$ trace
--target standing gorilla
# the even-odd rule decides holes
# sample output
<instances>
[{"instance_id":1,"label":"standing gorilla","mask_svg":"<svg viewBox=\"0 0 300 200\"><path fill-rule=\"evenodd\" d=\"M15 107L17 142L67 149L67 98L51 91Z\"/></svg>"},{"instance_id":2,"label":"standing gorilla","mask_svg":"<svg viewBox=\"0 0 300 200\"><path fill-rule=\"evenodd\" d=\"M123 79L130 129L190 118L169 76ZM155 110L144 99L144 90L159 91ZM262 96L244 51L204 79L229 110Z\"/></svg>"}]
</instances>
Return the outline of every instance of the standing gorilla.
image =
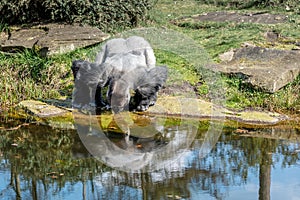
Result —
<instances>
[{"instance_id":1,"label":"standing gorilla","mask_svg":"<svg viewBox=\"0 0 300 200\"><path fill-rule=\"evenodd\" d=\"M96 104L97 107L102 107L106 106L102 98L101 89L106 86L108 86L107 96L108 106L110 106L114 112L118 112L129 109L142 111L147 110L149 106L154 105L156 100L158 90L161 88L166 81L167 77L167 67L155 67L156 62L153 50L147 41L140 37L133 36L126 39L120 38L110 40L102 47L102 51L97 55L95 63L79 60L73 61L72 70L75 81L75 88L73 96L73 105L76 107L82 107L82 105L92 104ZM133 90L135 94L132 102L131 99L131 90Z\"/></svg>"}]
</instances>

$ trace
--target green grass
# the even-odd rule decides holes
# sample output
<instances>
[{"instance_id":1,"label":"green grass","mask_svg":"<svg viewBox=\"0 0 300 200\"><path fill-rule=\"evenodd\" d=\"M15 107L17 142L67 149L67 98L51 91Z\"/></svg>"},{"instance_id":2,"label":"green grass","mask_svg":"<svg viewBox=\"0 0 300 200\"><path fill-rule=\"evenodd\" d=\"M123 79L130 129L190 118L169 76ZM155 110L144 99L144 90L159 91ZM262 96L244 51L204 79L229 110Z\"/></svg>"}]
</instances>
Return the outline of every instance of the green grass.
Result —
<instances>
[{"instance_id":1,"label":"green grass","mask_svg":"<svg viewBox=\"0 0 300 200\"><path fill-rule=\"evenodd\" d=\"M199 76L200 76L191 64L186 61L182 58L172 53L160 50L156 50L155 53L156 58L158 62L157 64L160 65L167 65L169 70L169 73L168 84L178 84L182 83L183 80L188 82L188 83L192 85L196 85L199 81Z\"/></svg>"},{"instance_id":2,"label":"green grass","mask_svg":"<svg viewBox=\"0 0 300 200\"><path fill-rule=\"evenodd\" d=\"M255 12L260 10L256 8L252 8L244 10L239 10L235 7L215 6L218 4L212 3L202 4L193 0L180 1L162 0L158 2L155 8L152 12L152 16L150 19L155 21L154 25L162 26L179 31L192 38L207 51L214 61L219 62L218 55L234 48L239 48L245 42L249 42L259 46L268 47L273 47L283 49L291 49L296 47L292 44L300 40L300 17L292 12L284 12L284 9L278 9L270 8L269 13L279 13L289 15L289 22L284 24L269 25L245 23L217 22L198 22L187 17L212 11L227 10L232 10L244 13L248 11ZM290 111L299 110L300 100L300 83L299 78L284 88L274 94L271 94L255 89L243 84L241 80L231 77L222 76L216 84L224 87L226 99L225 105L230 108L235 109L243 109L251 107L259 107L277 111ZM271 44L266 41L263 34L268 31L275 31L280 34L284 41L279 43ZM210 100L207 95L211 86L204 83L197 87L200 98ZM264 11L268 11L268 7L263 7ZM201 79L201 73L198 78ZM185 20L181 20L184 16ZM188 80L187 77L182 78Z\"/></svg>"},{"instance_id":3,"label":"green grass","mask_svg":"<svg viewBox=\"0 0 300 200\"><path fill-rule=\"evenodd\" d=\"M178 25L183 28L184 33L189 34L194 40L199 41L199 44L203 46L208 52L212 57L213 59L218 60L217 56L220 54L225 52L233 48L237 48L241 46L244 42L249 41L254 41L257 43L263 41L262 36L260 33L264 32L262 25L252 24L238 24L227 22L188 22L186 23L179 23Z\"/></svg>"},{"instance_id":4,"label":"green grass","mask_svg":"<svg viewBox=\"0 0 300 200\"><path fill-rule=\"evenodd\" d=\"M0 79L0 91L2 95L0 95L1 108L8 108L23 100L28 99L66 98L71 95L73 87L73 82L70 67L73 59L89 59L94 52L93 47L85 50L77 50L71 53L63 55L55 56L48 58L43 58L33 51L28 50L12 55L7 55L3 53L0 53L0 64L2 72L2 75Z\"/></svg>"},{"instance_id":5,"label":"green grass","mask_svg":"<svg viewBox=\"0 0 300 200\"><path fill-rule=\"evenodd\" d=\"M215 62L219 61L218 55L231 49L240 47L245 42L250 42L260 46L290 49L295 47L294 43L300 41L300 16L292 12L284 12L283 8L280 10L270 9L271 14L279 12L290 16L289 22L284 24L268 25L244 23L239 24L228 22L198 22L190 18L183 21L181 18L212 11L229 10L235 10L236 12L261 11L256 8L250 8L246 10L239 10L235 7L216 6L220 4L190 0L181 1L165 0L159 0L153 10L148 13L147 22L143 22L141 25L145 26L171 29L179 32L191 38L198 44L204 48ZM97 47L93 48L81 49L67 54L45 58L41 58L33 52L27 51L12 56L0 53L0 64L3 76L0 79L0 91L2 94L0 97L1 107L9 107L24 99L53 98L65 98L70 96L72 91L73 85L70 67L72 60L77 59L93 60ZM168 65L170 74L168 80L168 85L178 85L186 83L195 88L198 97L207 100L212 100L213 97L208 95L214 86L215 93L224 92L226 99L225 105L230 108L237 109L242 109L252 107L261 107L271 110L288 112L300 109L300 78L274 94L269 94L249 87L243 84L241 80L232 77L220 76L213 85L205 81L203 72L196 69L197 67L183 58L170 52L159 50L155 50L158 64L164 65ZM284 41L273 44L266 42L263 34L267 31L275 31L279 33ZM8 26L4 24L0 28L4 31L10 30ZM263 9L268 10L265 6Z\"/></svg>"},{"instance_id":6,"label":"green grass","mask_svg":"<svg viewBox=\"0 0 300 200\"><path fill-rule=\"evenodd\" d=\"M1 90L2 95L0 96L1 106L2 107L13 105L19 101L25 99L30 99L54 97L60 96L57 90L59 87L59 83L57 82L57 78L53 78L58 75L56 74L59 70L56 65L49 60L43 59L32 53L28 51L23 52L16 55L11 56L7 56L3 54L0 54L0 64L2 68L2 76L0 80Z\"/></svg>"},{"instance_id":7,"label":"green grass","mask_svg":"<svg viewBox=\"0 0 300 200\"><path fill-rule=\"evenodd\" d=\"M255 44L269 47L269 44L266 43L263 34L268 31L275 31L278 33L290 43L297 41L299 41L300 29L300 17L296 13L290 12L283 12L285 9L279 9L265 7L262 11L267 11L271 13L277 13L287 15L289 16L289 22L287 23L273 25L245 23L240 23L240 24L228 22L200 22L187 17L212 11L221 11L225 10L243 13L249 12L261 12L261 10L254 8L243 10L236 9L235 7L229 7L215 6L215 3L209 4L202 4L194 0L180 1L162 0L157 3L154 10L150 14L150 19L155 22L150 25L162 26L180 31L192 38L205 48L214 59L218 60L217 57L220 53L226 52L232 48L236 48L245 42L251 41ZM278 44L282 48L293 48L294 46ZM181 20L184 16L185 20Z\"/></svg>"}]
</instances>

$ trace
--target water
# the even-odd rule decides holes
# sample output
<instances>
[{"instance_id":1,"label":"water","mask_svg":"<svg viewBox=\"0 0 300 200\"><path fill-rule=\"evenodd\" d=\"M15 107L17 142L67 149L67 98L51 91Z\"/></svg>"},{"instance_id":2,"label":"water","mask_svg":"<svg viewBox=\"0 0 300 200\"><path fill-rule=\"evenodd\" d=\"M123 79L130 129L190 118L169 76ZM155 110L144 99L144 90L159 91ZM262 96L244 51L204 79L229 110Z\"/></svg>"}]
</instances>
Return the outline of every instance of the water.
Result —
<instances>
[{"instance_id":1,"label":"water","mask_svg":"<svg viewBox=\"0 0 300 200\"><path fill-rule=\"evenodd\" d=\"M230 125L217 122L151 117L151 118L138 117L129 126L131 137L122 134L124 127L117 129L115 125L122 127L122 123L108 123L103 119L96 119L102 121L101 126L95 126L89 121L89 126L76 127L87 131L61 130L35 124L20 126L16 130L1 131L0 158L0 199L125 199L228 199L232 200L275 199L283 199L300 200L300 129L287 126L261 127L243 127L235 123ZM2 123L2 127L15 126L19 123L13 124ZM114 160L115 153L123 155ZM140 127L147 128L144 132ZM135 159L133 163L129 159Z\"/></svg>"}]
</instances>

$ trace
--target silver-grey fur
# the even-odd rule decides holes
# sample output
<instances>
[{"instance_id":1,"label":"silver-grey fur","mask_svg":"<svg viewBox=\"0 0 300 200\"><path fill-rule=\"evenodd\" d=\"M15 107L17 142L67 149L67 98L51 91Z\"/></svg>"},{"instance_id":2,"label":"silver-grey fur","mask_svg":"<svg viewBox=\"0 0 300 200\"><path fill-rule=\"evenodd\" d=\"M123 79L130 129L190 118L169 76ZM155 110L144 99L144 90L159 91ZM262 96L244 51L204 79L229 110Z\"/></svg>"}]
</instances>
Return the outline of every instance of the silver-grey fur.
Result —
<instances>
[{"instance_id":1,"label":"silver-grey fur","mask_svg":"<svg viewBox=\"0 0 300 200\"><path fill-rule=\"evenodd\" d=\"M123 110L129 109L130 99L131 99L130 90L134 90L136 94L134 97L134 109L145 111L150 106L155 104L157 92L165 82L167 77L167 67L155 67L156 61L153 50L148 42L143 37L133 36L126 39L120 38L110 40L103 45L102 49L96 57L95 63L91 63L87 61L78 60L73 62L72 69L75 80L75 90L80 98L84 99L84 103L90 99L90 102L94 102L98 106L103 107L105 104L102 99L101 88L108 86L107 97L108 104L114 112L119 112ZM84 90L81 95L79 90Z\"/></svg>"},{"instance_id":2,"label":"silver-grey fur","mask_svg":"<svg viewBox=\"0 0 300 200\"><path fill-rule=\"evenodd\" d=\"M145 64L146 64L147 67L152 68L156 66L156 59L154 53L154 52L151 46L144 38L137 36L131 36L126 39L122 38L118 38L112 39L108 41L103 45L102 49L97 55L95 61L95 63L101 64L104 63L114 63L115 56L117 55L117 57L123 56L123 54L130 54L138 56L144 61L139 62Z\"/></svg>"}]
</instances>

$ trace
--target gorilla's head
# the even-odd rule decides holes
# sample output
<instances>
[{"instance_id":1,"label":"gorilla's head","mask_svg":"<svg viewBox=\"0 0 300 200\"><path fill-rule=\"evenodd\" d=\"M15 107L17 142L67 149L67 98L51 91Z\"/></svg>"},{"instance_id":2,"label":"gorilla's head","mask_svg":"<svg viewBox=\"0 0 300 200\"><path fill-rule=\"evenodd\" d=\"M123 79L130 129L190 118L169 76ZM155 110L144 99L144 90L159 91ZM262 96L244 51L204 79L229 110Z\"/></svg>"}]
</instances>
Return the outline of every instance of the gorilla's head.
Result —
<instances>
[{"instance_id":1,"label":"gorilla's head","mask_svg":"<svg viewBox=\"0 0 300 200\"><path fill-rule=\"evenodd\" d=\"M166 66L158 66L156 67L151 69L147 72L145 73L143 77L139 79L137 86L135 90L134 102L136 103L136 110L140 111L144 111L155 104L157 99L157 95L158 91L162 88L166 81L168 73L168 70Z\"/></svg>"}]
</instances>

